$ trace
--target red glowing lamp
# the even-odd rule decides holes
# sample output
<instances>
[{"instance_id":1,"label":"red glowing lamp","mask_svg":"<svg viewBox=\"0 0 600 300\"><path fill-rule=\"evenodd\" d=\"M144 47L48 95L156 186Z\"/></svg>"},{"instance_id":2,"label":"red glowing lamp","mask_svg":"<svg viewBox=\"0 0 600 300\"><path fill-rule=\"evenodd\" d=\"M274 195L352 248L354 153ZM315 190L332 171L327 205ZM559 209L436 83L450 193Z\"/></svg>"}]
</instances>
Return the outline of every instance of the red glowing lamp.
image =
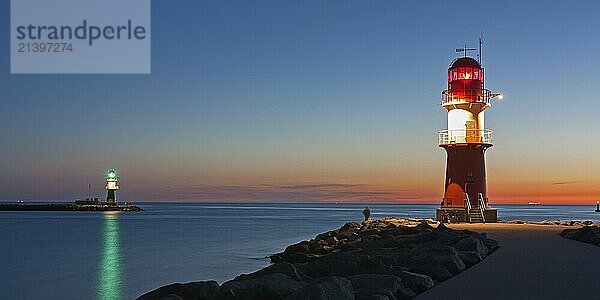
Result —
<instances>
[{"instance_id":1,"label":"red glowing lamp","mask_svg":"<svg viewBox=\"0 0 600 300\"><path fill-rule=\"evenodd\" d=\"M451 102L468 102L472 103L477 102L486 102L487 100L483 82L484 74L484 70L480 64L475 59L468 57L463 57L454 61L448 70L448 97Z\"/></svg>"}]
</instances>

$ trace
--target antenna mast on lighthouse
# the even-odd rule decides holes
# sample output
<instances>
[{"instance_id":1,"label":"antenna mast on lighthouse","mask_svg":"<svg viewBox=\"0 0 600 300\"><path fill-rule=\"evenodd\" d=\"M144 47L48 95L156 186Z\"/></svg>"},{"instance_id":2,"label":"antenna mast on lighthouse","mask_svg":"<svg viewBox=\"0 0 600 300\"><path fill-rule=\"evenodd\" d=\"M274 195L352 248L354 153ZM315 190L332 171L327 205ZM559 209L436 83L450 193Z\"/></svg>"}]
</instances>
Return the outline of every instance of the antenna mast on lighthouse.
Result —
<instances>
[{"instance_id":1,"label":"antenna mast on lighthouse","mask_svg":"<svg viewBox=\"0 0 600 300\"><path fill-rule=\"evenodd\" d=\"M479 50L478 59L481 66L483 66L482 57L482 52L483 38L482 34L480 34L479 43Z\"/></svg>"}]
</instances>

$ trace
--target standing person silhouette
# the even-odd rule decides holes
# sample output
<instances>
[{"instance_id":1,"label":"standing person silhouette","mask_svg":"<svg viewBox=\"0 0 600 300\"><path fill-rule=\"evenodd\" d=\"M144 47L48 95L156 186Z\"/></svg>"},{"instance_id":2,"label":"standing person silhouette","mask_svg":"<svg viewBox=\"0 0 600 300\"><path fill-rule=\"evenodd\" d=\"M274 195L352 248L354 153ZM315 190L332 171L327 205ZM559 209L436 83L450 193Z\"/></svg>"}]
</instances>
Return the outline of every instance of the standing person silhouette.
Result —
<instances>
[{"instance_id":1,"label":"standing person silhouette","mask_svg":"<svg viewBox=\"0 0 600 300\"><path fill-rule=\"evenodd\" d=\"M365 206L365 209L363 211L364 218L364 222L368 221L370 219L371 213L371 212L368 206Z\"/></svg>"}]
</instances>

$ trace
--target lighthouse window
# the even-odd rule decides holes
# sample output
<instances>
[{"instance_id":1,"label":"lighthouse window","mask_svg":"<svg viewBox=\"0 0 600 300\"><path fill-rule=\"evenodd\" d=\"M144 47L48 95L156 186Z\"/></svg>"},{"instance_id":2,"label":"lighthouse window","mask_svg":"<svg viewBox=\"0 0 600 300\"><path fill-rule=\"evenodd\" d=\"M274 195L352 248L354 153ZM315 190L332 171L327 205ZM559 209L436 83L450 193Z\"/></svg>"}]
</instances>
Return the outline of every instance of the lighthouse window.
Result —
<instances>
[{"instance_id":1,"label":"lighthouse window","mask_svg":"<svg viewBox=\"0 0 600 300\"><path fill-rule=\"evenodd\" d=\"M461 80L466 79L483 80L483 70L482 70L478 68L472 68L468 67L470 68L458 68L449 70L448 75L448 81Z\"/></svg>"},{"instance_id":2,"label":"lighthouse window","mask_svg":"<svg viewBox=\"0 0 600 300\"><path fill-rule=\"evenodd\" d=\"M460 79L473 79L480 80L481 76L479 75L481 74L479 69L475 68L458 68L457 70L453 71L453 80Z\"/></svg>"}]
</instances>

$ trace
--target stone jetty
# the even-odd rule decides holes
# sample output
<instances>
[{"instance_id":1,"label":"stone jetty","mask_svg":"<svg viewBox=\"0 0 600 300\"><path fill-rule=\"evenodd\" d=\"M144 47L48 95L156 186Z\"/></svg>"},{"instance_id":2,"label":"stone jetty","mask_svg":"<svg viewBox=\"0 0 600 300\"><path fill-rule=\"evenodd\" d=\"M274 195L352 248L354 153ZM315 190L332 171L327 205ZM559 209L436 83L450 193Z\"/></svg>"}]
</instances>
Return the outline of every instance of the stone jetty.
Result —
<instances>
[{"instance_id":1,"label":"stone jetty","mask_svg":"<svg viewBox=\"0 0 600 300\"><path fill-rule=\"evenodd\" d=\"M144 211L141 207L133 205L109 205L97 204L83 205L67 203L60 203L58 204L51 203L47 204L0 204L0 211Z\"/></svg>"}]
</instances>

